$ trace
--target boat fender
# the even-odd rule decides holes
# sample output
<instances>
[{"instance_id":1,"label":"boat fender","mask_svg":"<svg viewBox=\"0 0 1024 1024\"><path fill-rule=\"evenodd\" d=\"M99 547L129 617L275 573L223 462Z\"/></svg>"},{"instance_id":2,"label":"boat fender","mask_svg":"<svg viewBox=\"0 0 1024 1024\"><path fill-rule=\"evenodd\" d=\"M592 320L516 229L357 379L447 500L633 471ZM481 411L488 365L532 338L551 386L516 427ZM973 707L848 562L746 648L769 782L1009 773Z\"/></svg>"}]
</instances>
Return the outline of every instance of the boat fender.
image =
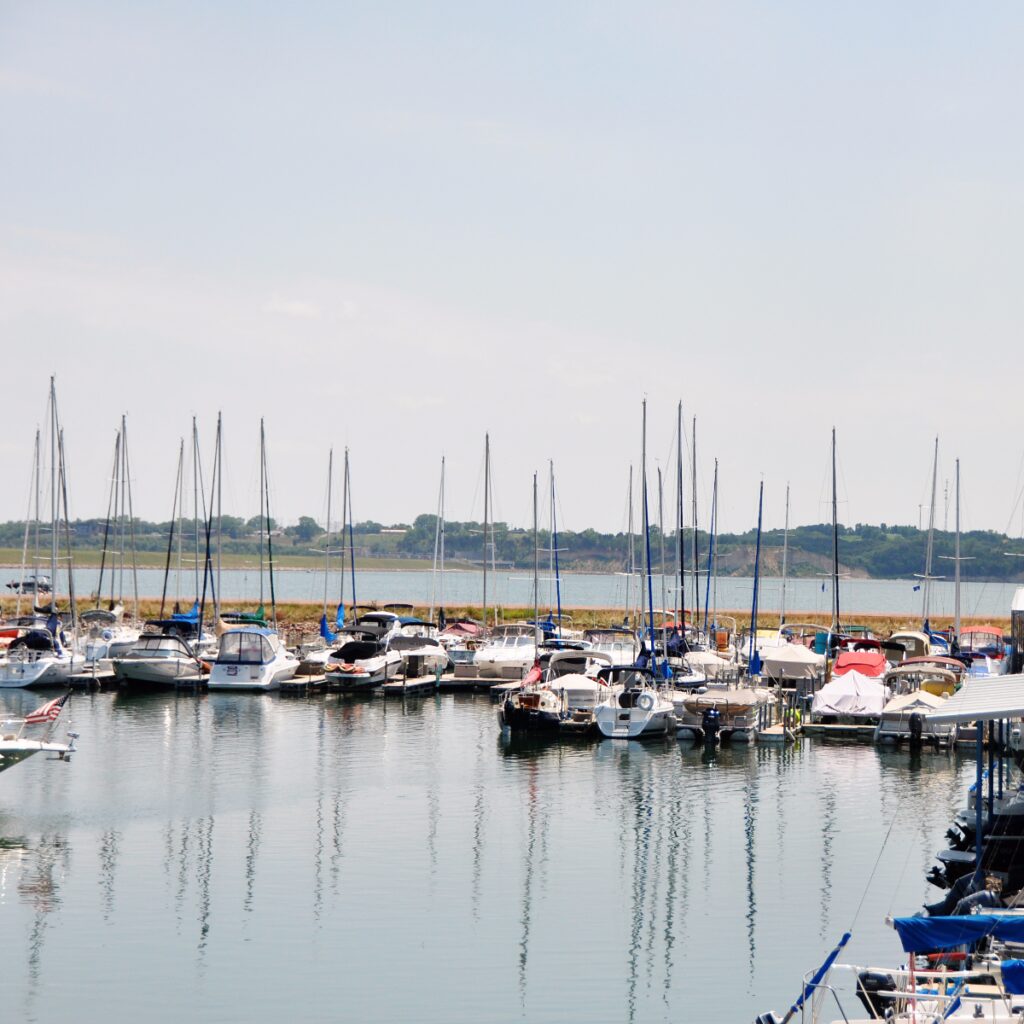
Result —
<instances>
[{"instance_id":1,"label":"boat fender","mask_svg":"<svg viewBox=\"0 0 1024 1024\"><path fill-rule=\"evenodd\" d=\"M101 636L104 641L110 642L113 638L113 633L108 629L104 629Z\"/></svg>"},{"instance_id":2,"label":"boat fender","mask_svg":"<svg viewBox=\"0 0 1024 1024\"><path fill-rule=\"evenodd\" d=\"M636 702L636 706L641 710L645 712L650 712L654 710L655 704L655 696L647 690L639 695Z\"/></svg>"}]
</instances>

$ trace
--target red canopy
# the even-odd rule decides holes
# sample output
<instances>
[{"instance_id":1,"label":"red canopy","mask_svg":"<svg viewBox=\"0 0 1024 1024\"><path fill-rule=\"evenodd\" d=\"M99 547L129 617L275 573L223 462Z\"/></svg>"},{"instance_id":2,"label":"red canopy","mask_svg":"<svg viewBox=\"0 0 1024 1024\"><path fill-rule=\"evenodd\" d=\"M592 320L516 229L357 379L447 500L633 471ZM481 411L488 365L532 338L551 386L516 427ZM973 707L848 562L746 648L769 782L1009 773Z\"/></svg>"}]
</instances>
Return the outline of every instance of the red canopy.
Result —
<instances>
[{"instance_id":1,"label":"red canopy","mask_svg":"<svg viewBox=\"0 0 1024 1024\"><path fill-rule=\"evenodd\" d=\"M879 651L843 651L839 653L832 670L832 676L840 676L851 670L855 670L863 675L874 677L879 677L885 674L888 666L885 656Z\"/></svg>"}]
</instances>

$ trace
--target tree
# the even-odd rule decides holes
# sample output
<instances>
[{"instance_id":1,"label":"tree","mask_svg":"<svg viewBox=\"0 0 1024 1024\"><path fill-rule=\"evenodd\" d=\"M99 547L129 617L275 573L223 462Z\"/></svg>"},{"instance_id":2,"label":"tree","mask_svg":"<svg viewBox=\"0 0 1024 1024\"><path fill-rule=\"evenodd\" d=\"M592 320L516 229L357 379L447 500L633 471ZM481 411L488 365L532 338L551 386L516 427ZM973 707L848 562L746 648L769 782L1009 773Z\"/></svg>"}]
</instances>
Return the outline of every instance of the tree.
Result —
<instances>
[{"instance_id":1,"label":"tree","mask_svg":"<svg viewBox=\"0 0 1024 1024\"><path fill-rule=\"evenodd\" d=\"M325 532L324 530L315 520L308 516L303 516L299 518L298 523L294 526L286 528L285 533L290 536L302 542L310 542L317 536Z\"/></svg>"}]
</instances>

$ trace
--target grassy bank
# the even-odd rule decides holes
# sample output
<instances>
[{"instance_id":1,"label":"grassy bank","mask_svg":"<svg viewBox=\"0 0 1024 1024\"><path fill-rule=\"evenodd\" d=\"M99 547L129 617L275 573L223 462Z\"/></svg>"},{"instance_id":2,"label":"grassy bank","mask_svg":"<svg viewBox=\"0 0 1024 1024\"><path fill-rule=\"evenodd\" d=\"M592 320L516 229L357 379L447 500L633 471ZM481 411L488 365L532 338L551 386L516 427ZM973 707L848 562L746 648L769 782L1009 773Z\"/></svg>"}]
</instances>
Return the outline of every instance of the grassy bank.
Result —
<instances>
[{"instance_id":1,"label":"grassy bank","mask_svg":"<svg viewBox=\"0 0 1024 1024\"><path fill-rule=\"evenodd\" d=\"M321 605L314 602L280 602L277 607L279 624L297 632L315 632L321 613ZM844 621L848 624L866 625L882 637L897 630L920 629L918 618L907 615L874 614L870 615L852 615ZM622 623L622 608L577 608L566 611L574 628L585 628ZM523 606L504 606L499 613L503 622L525 621L532 617L533 609ZM446 606L448 620L458 617L481 619L481 606ZM831 619L818 613L794 611L789 618L792 622L815 623L827 628ZM1009 631L1009 617L989 619L963 617L962 625L989 623ZM160 610L160 601L147 599L140 602L140 613L143 618L156 618ZM721 611L719 615L734 618L741 629L749 626L750 615L748 611ZM13 613L16 601L14 597L2 597L0 601L0 610L5 616ZM779 623L776 617L761 617L761 629L775 629ZM936 616L932 621L933 628L942 629L952 625L951 619ZM253 610L256 605L231 602L224 607L241 610ZM416 606L413 613L426 619L430 609L424 606ZM22 600L22 610L27 610L29 602L27 598ZM169 615L173 608L169 603L164 613ZM333 616L333 609L328 609L329 618ZM87 602L79 607L92 607Z\"/></svg>"},{"instance_id":2,"label":"grassy bank","mask_svg":"<svg viewBox=\"0 0 1024 1024\"><path fill-rule=\"evenodd\" d=\"M366 558L356 557L357 570L396 571L432 570L432 561L424 559L388 558ZM275 569L291 570L296 569L323 569L323 557L312 554L304 555L275 555ZM245 554L233 554L225 553L222 558L222 567L229 569L257 569L259 564L258 556ZM0 568L13 572L12 578L20 572L22 553L20 549L0 548ZM101 561L101 550L85 548L74 552L75 567L99 568ZM166 555L152 552L140 552L137 561L138 568L164 570ZM49 574L49 558L42 560L40 573ZM332 559L332 570L336 572L340 564L337 559ZM30 560L26 570L30 574L35 570ZM191 572L193 564L186 562L184 571ZM111 564L108 555L107 566Z\"/></svg>"}]
</instances>

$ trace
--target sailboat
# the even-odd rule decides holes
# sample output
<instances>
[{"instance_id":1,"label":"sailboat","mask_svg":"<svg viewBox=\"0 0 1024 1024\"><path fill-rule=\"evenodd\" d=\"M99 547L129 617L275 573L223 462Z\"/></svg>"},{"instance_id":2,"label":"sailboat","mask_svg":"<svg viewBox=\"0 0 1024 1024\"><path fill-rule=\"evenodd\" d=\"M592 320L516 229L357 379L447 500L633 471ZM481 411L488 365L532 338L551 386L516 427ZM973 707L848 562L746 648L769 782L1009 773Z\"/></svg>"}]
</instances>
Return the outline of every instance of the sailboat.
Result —
<instances>
[{"instance_id":1,"label":"sailboat","mask_svg":"<svg viewBox=\"0 0 1024 1024\"><path fill-rule=\"evenodd\" d=\"M56 587L60 525L64 523L67 552L71 636L66 635L64 619L57 611L55 592L51 594L49 607L36 607L36 616L27 632L13 640L8 649L7 659L0 663L0 688L24 688L66 684L73 673L83 666L85 660L74 653L77 639L77 615L70 545L70 533L67 528L67 494L63 440L57 408L55 378L51 377L50 384L48 418L51 464L51 536L50 577Z\"/></svg>"},{"instance_id":2,"label":"sailboat","mask_svg":"<svg viewBox=\"0 0 1024 1024\"><path fill-rule=\"evenodd\" d=\"M597 727L603 737L621 739L636 739L667 735L676 725L673 703L662 691L655 636L646 457L646 427L647 411L645 398L642 407L642 435L641 490L645 544L645 566L646 588L641 587L641 606L646 605L647 623L648 662L625 668L602 670L598 675L611 689L609 696L595 707L594 716Z\"/></svg>"},{"instance_id":3,"label":"sailboat","mask_svg":"<svg viewBox=\"0 0 1024 1024\"><path fill-rule=\"evenodd\" d=\"M261 488L260 605L258 615L262 618L265 614L263 599L263 532L265 528L269 569L272 629L262 625L249 624L229 630L222 634L216 660L210 671L208 685L210 690L246 690L265 691L278 689L281 683L294 678L300 661L285 647L277 633L276 598L274 582L273 555L264 423L261 418L260 427L261 459Z\"/></svg>"}]
</instances>

